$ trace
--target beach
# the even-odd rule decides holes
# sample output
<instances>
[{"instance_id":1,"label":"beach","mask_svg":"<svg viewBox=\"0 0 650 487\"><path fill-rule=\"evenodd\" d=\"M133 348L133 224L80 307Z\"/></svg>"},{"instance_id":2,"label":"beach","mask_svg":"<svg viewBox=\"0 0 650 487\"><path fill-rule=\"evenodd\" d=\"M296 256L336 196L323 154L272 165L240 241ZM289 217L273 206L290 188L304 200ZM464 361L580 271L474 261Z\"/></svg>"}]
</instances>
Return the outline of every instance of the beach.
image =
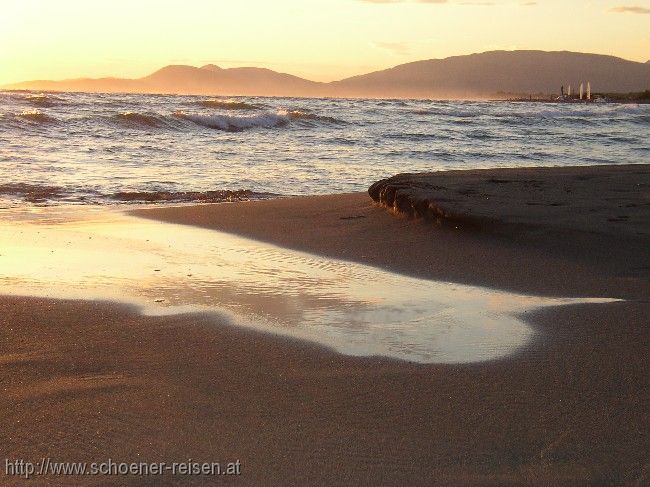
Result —
<instances>
[{"instance_id":1,"label":"beach","mask_svg":"<svg viewBox=\"0 0 650 487\"><path fill-rule=\"evenodd\" d=\"M615 302L550 307L527 313L523 319L537 332L533 340L513 355L475 363L417 363L380 357L353 357L310 342L236 326L214 316L199 313L145 317L136 307L112 302L9 296L0 298L2 385L0 439L8 457L36 461L46 456L61 461L200 461L241 462L241 475L216 479L240 484L423 485L642 485L648 481L648 417L643 411L648 398L647 353L649 302L647 164L634 166L571 169L576 185L590 187L590 178L611 172L623 181L613 200L603 190L582 192L582 205L599 209L580 225L560 225L556 206L534 208L535 223L515 220L498 205L490 207L489 219L479 212L483 225L460 225L455 217L441 224L380 206L366 192L205 205L168 207L131 211L138 218L216 230L332 259L364 264L407 276L543 296L610 298ZM511 179L509 170L494 170L489 175L467 172L445 173L446 186ZM82 484L158 485L160 478L96 477L75 478ZM513 184L490 183L493 202L505 196L510 208L531 194L512 190ZM198 476L165 476L170 485L203 484L215 480ZM610 220L611 206L636 204L635 217ZM68 485L71 478L50 476L47 483ZM467 213L467 199L453 205ZM534 178L545 180L539 170L529 169ZM593 223L599 214L606 217L602 225ZM552 202L571 203L554 194ZM484 208L477 200L469 208Z\"/></svg>"}]
</instances>

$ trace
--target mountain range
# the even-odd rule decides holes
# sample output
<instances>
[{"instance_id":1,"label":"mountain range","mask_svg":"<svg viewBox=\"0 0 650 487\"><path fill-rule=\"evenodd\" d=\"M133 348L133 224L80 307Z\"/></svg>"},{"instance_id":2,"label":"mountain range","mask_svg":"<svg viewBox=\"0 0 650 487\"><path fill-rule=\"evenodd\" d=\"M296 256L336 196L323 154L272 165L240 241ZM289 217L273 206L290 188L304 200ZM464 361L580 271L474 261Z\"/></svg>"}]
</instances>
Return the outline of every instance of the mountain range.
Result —
<instances>
[{"instance_id":1,"label":"mountain range","mask_svg":"<svg viewBox=\"0 0 650 487\"><path fill-rule=\"evenodd\" d=\"M59 91L166 93L213 95L244 95L322 97L443 98L489 98L501 93L527 94L532 93L559 93L561 85L577 87L581 82L590 82L594 92L625 92L642 91L650 88L650 63L635 62L612 56L562 51L549 52L545 51L520 50L516 51L498 51L413 62L387 69L328 83L317 82L263 68L247 67L225 69L212 64L199 67L184 65L169 65L143 78L133 79L107 78L94 79L88 78L53 81L39 80L16 83L2 88Z\"/></svg>"}]
</instances>

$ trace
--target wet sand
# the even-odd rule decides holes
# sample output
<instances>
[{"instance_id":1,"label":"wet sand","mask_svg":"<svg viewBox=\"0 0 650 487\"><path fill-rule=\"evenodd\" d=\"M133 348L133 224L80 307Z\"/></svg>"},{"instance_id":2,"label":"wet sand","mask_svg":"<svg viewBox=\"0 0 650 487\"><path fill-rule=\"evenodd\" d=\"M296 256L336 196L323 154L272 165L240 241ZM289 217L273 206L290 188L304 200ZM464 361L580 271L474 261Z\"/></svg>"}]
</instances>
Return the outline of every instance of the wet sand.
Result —
<instances>
[{"instance_id":1,"label":"wet sand","mask_svg":"<svg viewBox=\"0 0 650 487\"><path fill-rule=\"evenodd\" d=\"M221 479L248 485L270 484L557 485L606 484L641 485L649 480L648 439L647 317L650 313L648 268L638 264L648 257L637 246L621 247L615 238L602 240L603 253L624 255L618 268L594 254L580 255L574 240L549 247L510 235L443 227L394 215L373 204L366 193L230 204L143 210L140 216L219 229L297 249L380 266L406 274L547 295L616 297L627 300L609 304L568 306L535 312L525 317L541 334L527 349L508 358L479 364L423 365L378 358L347 357L313 345L226 325L217 326L205 316L143 317L133 309L108 303L59 301L27 298L0 298L0 362L2 383L0 441L9 458L70 460L165 461L192 459L203 461L242 461L242 476ZM158 485L161 479L116 478L115 484ZM177 484L204 483L206 478L166 479ZM106 483L106 478L83 479L83 483ZM49 478L53 483L70 484L70 478Z\"/></svg>"},{"instance_id":2,"label":"wet sand","mask_svg":"<svg viewBox=\"0 0 650 487\"><path fill-rule=\"evenodd\" d=\"M149 209L132 212L137 216L216 229L302 251L369 264L413 276L551 296L601 296L626 298L647 296L647 282L650 275L650 258L646 250L650 244L650 238L639 236L632 239L603 234L593 234L542 225L534 228L519 227L508 232L495 233L439 225L423 220L394 215L372 202L367 193L304 197L217 205L206 205Z\"/></svg>"},{"instance_id":3,"label":"wet sand","mask_svg":"<svg viewBox=\"0 0 650 487\"><path fill-rule=\"evenodd\" d=\"M242 475L234 480L246 485L293 484L384 484L569 485L622 483L628 485L647 477L647 419L642 413L646 401L647 303L618 303L602 307L578 306L536 315L532 322L547 333L542 344L511 359L477 365L425 366L380 359L355 359L302 343L264 335L239 328L221 327L200 317L143 318L133 311L107 304L2 298L0 308L2 312L2 409L0 437L6 457L35 460L48 455L57 461L181 461L190 458L200 461L242 461ZM140 478L85 478L82 483L149 485ZM176 478L178 484L203 483L210 479ZM49 478L49 482L70 485L70 478ZM159 485L160 479L150 478L150 485Z\"/></svg>"}]
</instances>

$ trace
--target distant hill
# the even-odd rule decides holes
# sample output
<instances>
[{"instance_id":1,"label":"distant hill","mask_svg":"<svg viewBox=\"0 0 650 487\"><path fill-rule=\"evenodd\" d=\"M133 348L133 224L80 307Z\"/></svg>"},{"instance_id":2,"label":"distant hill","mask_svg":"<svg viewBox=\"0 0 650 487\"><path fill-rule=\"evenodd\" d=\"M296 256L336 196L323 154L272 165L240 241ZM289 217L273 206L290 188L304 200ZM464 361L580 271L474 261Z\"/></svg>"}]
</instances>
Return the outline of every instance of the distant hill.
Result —
<instances>
[{"instance_id":1,"label":"distant hill","mask_svg":"<svg viewBox=\"0 0 650 487\"><path fill-rule=\"evenodd\" d=\"M479 98L494 97L498 92L519 93L558 93L561 85L578 87L579 83L590 81L594 92L638 92L650 88L650 63L634 62L611 56L570 52L520 51L493 51L484 53L414 62L388 69L329 83L321 83L266 69L249 67L224 69L212 64L201 67L178 65L167 66L148 76L138 79L122 79L112 78L53 81L30 81L4 86L11 89L57 90L64 91L173 93L215 95L318 96L363 97L450 98Z\"/></svg>"},{"instance_id":2,"label":"distant hill","mask_svg":"<svg viewBox=\"0 0 650 487\"><path fill-rule=\"evenodd\" d=\"M27 81L6 86L3 88L65 91L100 92L170 93L215 95L310 96L323 84L262 68L240 68L224 69L210 64L200 68L183 65L173 65L167 66L143 78L135 79L102 78L98 79L85 78L59 81Z\"/></svg>"},{"instance_id":3,"label":"distant hill","mask_svg":"<svg viewBox=\"0 0 650 487\"><path fill-rule=\"evenodd\" d=\"M451 57L445 59L422 61L405 64L386 70L346 79L332 84L336 91L351 96L434 97L451 98L482 97L494 95L498 92L521 93L559 93L561 85L577 88L580 82L591 82L592 90L611 92L642 91L650 87L650 65L634 62L611 56L566 52L522 51L493 51L485 53Z\"/></svg>"},{"instance_id":4,"label":"distant hill","mask_svg":"<svg viewBox=\"0 0 650 487\"><path fill-rule=\"evenodd\" d=\"M249 67L223 69L213 65L207 65L200 68L188 66L168 66L140 80L150 91L167 93L171 92L178 93L205 94L289 96L297 94L303 96L316 93L322 84L297 77L292 75L276 72L268 69Z\"/></svg>"}]
</instances>

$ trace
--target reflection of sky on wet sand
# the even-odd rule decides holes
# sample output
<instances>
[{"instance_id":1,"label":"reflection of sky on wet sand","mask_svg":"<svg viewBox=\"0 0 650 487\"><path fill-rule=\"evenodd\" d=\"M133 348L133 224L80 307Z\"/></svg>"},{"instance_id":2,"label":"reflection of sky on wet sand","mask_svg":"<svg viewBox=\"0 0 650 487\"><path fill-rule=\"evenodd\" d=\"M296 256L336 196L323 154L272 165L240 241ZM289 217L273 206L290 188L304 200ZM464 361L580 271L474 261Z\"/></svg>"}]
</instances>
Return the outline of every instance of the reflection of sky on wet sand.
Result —
<instances>
[{"instance_id":1,"label":"reflection of sky on wet sand","mask_svg":"<svg viewBox=\"0 0 650 487\"><path fill-rule=\"evenodd\" d=\"M411 278L358 264L333 260L284 249L219 232L134 218L115 212L97 209L63 210L51 209L4 211L0 231L0 281L3 293L57 297L113 299L137 303L149 314L184 312L188 310L226 311L237 323L312 341L352 355L381 355L419 362L472 362L493 359L510 353L528 342L534 332L516 316L526 311L541 307L574 303L609 301L596 299L557 299L522 296L490 289Z\"/></svg>"}]
</instances>

